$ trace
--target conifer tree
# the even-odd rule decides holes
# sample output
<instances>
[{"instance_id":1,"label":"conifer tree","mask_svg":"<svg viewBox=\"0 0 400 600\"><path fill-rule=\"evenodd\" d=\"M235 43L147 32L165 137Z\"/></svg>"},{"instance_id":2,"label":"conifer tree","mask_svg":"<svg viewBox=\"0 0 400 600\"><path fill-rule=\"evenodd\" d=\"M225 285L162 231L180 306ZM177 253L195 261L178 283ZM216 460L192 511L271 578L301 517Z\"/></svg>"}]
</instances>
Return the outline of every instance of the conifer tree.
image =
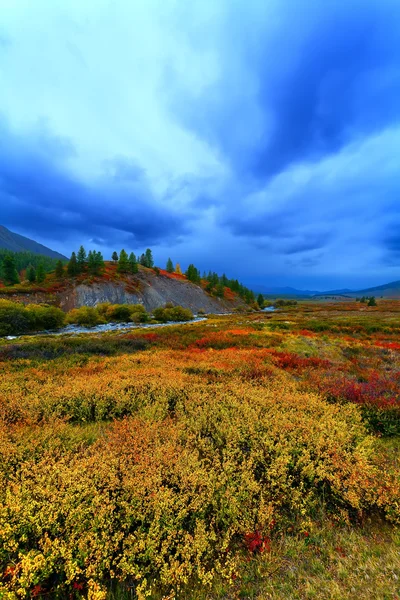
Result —
<instances>
[{"instance_id":1,"label":"conifer tree","mask_svg":"<svg viewBox=\"0 0 400 600\"><path fill-rule=\"evenodd\" d=\"M175 273L181 275L182 275L182 271L179 263L177 263L175 267Z\"/></svg>"},{"instance_id":2,"label":"conifer tree","mask_svg":"<svg viewBox=\"0 0 400 600\"><path fill-rule=\"evenodd\" d=\"M61 260L59 260L56 265L55 274L56 278L59 279L63 278L64 276L64 268L63 264Z\"/></svg>"},{"instance_id":3,"label":"conifer tree","mask_svg":"<svg viewBox=\"0 0 400 600\"><path fill-rule=\"evenodd\" d=\"M147 264L144 266L151 268L154 266L154 262L152 252L150 248L147 248L145 253L146 261Z\"/></svg>"},{"instance_id":4,"label":"conifer tree","mask_svg":"<svg viewBox=\"0 0 400 600\"><path fill-rule=\"evenodd\" d=\"M36 281L37 283L41 283L45 281L46 275L45 269L43 263L39 263L39 264L36 271Z\"/></svg>"},{"instance_id":5,"label":"conifer tree","mask_svg":"<svg viewBox=\"0 0 400 600\"><path fill-rule=\"evenodd\" d=\"M86 252L83 246L81 245L77 254L77 260L78 272L83 272L84 269L86 264L87 256Z\"/></svg>"},{"instance_id":6,"label":"conifer tree","mask_svg":"<svg viewBox=\"0 0 400 600\"><path fill-rule=\"evenodd\" d=\"M112 259L114 263L118 262L118 254L115 250L112 255Z\"/></svg>"},{"instance_id":7,"label":"conifer tree","mask_svg":"<svg viewBox=\"0 0 400 600\"><path fill-rule=\"evenodd\" d=\"M95 258L94 253L91 249L88 253L87 257L87 261L88 271L90 274L94 274L95 266Z\"/></svg>"},{"instance_id":8,"label":"conifer tree","mask_svg":"<svg viewBox=\"0 0 400 600\"><path fill-rule=\"evenodd\" d=\"M75 277L78 273L78 269L77 260L75 252L72 252L67 268L68 273L71 277Z\"/></svg>"},{"instance_id":9,"label":"conifer tree","mask_svg":"<svg viewBox=\"0 0 400 600\"><path fill-rule=\"evenodd\" d=\"M30 265L27 271L27 278L30 283L35 283L36 279L36 273L35 268L31 265Z\"/></svg>"},{"instance_id":10,"label":"conifer tree","mask_svg":"<svg viewBox=\"0 0 400 600\"><path fill-rule=\"evenodd\" d=\"M95 264L96 274L98 274L102 272L105 266L104 259L102 254L100 251L96 251L98 252L95 252Z\"/></svg>"},{"instance_id":11,"label":"conifer tree","mask_svg":"<svg viewBox=\"0 0 400 600\"><path fill-rule=\"evenodd\" d=\"M200 281L200 274L197 268L192 264L190 264L185 274L188 280L194 283L199 283Z\"/></svg>"},{"instance_id":12,"label":"conifer tree","mask_svg":"<svg viewBox=\"0 0 400 600\"><path fill-rule=\"evenodd\" d=\"M16 284L20 282L18 273L16 268L15 263L14 257L10 254L5 256L3 263L3 270L4 280L7 285L12 285Z\"/></svg>"},{"instance_id":13,"label":"conifer tree","mask_svg":"<svg viewBox=\"0 0 400 600\"><path fill-rule=\"evenodd\" d=\"M118 267L118 272L124 273L129 271L129 261L128 256L125 250L123 249L122 249L119 256Z\"/></svg>"},{"instance_id":14,"label":"conifer tree","mask_svg":"<svg viewBox=\"0 0 400 600\"><path fill-rule=\"evenodd\" d=\"M144 253L142 253L140 257L139 261L141 265L146 267L147 265L147 261L146 257Z\"/></svg>"},{"instance_id":15,"label":"conifer tree","mask_svg":"<svg viewBox=\"0 0 400 600\"><path fill-rule=\"evenodd\" d=\"M168 258L167 265L166 263L166 268L167 272L172 273L174 272L174 269L173 264L171 258Z\"/></svg>"},{"instance_id":16,"label":"conifer tree","mask_svg":"<svg viewBox=\"0 0 400 600\"><path fill-rule=\"evenodd\" d=\"M131 274L136 274L138 271L138 265L135 254L132 251L129 256L129 270Z\"/></svg>"},{"instance_id":17,"label":"conifer tree","mask_svg":"<svg viewBox=\"0 0 400 600\"><path fill-rule=\"evenodd\" d=\"M261 294L259 294L257 298L257 302L260 308L263 308L264 306L264 296Z\"/></svg>"}]
</instances>

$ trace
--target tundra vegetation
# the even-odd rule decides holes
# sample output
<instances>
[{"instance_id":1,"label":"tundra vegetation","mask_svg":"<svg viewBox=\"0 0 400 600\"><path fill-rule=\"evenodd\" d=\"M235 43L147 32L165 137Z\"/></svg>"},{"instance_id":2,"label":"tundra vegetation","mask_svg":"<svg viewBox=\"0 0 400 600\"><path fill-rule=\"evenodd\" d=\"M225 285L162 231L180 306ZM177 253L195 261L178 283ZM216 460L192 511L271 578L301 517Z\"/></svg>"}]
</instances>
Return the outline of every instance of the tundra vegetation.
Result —
<instances>
[{"instance_id":1,"label":"tundra vegetation","mask_svg":"<svg viewBox=\"0 0 400 600\"><path fill-rule=\"evenodd\" d=\"M189 326L177 325L151 331L138 329L125 333L29 337L0 343L0 597L10 600L22 598L155 599L222 600L243 598L394 599L399 597L400 565L399 507L400 363L400 301L381 300L376 308L354 301L347 303L306 303L282 307L278 312L215 316ZM98 309L105 316L116 307L105 306Z\"/></svg>"}]
</instances>

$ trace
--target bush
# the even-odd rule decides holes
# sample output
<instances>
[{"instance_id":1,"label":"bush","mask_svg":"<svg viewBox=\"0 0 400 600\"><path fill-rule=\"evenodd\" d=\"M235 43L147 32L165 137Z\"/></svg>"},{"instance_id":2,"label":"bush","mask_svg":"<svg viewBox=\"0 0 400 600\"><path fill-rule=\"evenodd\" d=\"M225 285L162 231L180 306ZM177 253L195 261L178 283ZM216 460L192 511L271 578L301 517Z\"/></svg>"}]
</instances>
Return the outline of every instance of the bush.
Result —
<instances>
[{"instance_id":1,"label":"bush","mask_svg":"<svg viewBox=\"0 0 400 600\"><path fill-rule=\"evenodd\" d=\"M129 306L125 304L117 305L111 305L107 310L105 316L106 320L110 322L114 321L129 322L131 319L131 310Z\"/></svg>"},{"instance_id":2,"label":"bush","mask_svg":"<svg viewBox=\"0 0 400 600\"><path fill-rule=\"evenodd\" d=\"M186 309L181 306L168 307L167 304L165 308L158 308L153 311L153 315L156 320L162 322L172 322L189 321L193 319L193 314L190 309Z\"/></svg>"},{"instance_id":3,"label":"bush","mask_svg":"<svg viewBox=\"0 0 400 600\"><path fill-rule=\"evenodd\" d=\"M5 300L0 300L0 336L22 334L30 331L33 329L34 319L32 314L28 312L23 305Z\"/></svg>"},{"instance_id":4,"label":"bush","mask_svg":"<svg viewBox=\"0 0 400 600\"><path fill-rule=\"evenodd\" d=\"M32 316L34 324L34 328L36 331L43 330L50 330L57 329L63 326L65 322L65 313L60 309L52 306L44 305L28 305L27 310Z\"/></svg>"},{"instance_id":5,"label":"bush","mask_svg":"<svg viewBox=\"0 0 400 600\"><path fill-rule=\"evenodd\" d=\"M59 309L55 307L46 305L30 305L26 306L6 300L0 300L0 336L12 335L16 335L49 329L56 329L62 327L65 321L65 314Z\"/></svg>"},{"instance_id":6,"label":"bush","mask_svg":"<svg viewBox=\"0 0 400 600\"><path fill-rule=\"evenodd\" d=\"M79 308L71 310L67 316L67 323L90 327L105 323L105 319L99 312L96 308L84 306Z\"/></svg>"}]
</instances>

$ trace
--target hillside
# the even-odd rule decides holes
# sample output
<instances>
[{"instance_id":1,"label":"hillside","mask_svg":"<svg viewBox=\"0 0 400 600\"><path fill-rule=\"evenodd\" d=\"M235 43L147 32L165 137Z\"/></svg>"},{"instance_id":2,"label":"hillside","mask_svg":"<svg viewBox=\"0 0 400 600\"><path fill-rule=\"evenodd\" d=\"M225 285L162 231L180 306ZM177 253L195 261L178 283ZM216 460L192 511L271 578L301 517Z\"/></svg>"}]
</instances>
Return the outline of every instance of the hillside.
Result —
<instances>
[{"instance_id":1,"label":"hillside","mask_svg":"<svg viewBox=\"0 0 400 600\"><path fill-rule=\"evenodd\" d=\"M104 302L109 302L113 304L143 304L146 310L150 311L167 303L178 305L188 308L194 312L203 311L207 313L227 313L239 308L247 306L237 295L226 287L223 298L216 297L208 293L202 285L192 283L183 275L172 274L160 269L159 274L152 269L139 266L139 271L136 275L118 273L116 264L106 261L104 274L96 276L90 276L86 273L74 278L56 279L54 273L46 277L46 281L41 286L24 284L1 290L0 298L6 298L21 301L25 304L47 302L58 306L66 311L83 306L95 306Z\"/></svg>"},{"instance_id":2,"label":"hillside","mask_svg":"<svg viewBox=\"0 0 400 600\"><path fill-rule=\"evenodd\" d=\"M350 292L351 297L363 295L368 296L381 296L390 298L396 297L400 297L400 280L391 282L378 286L357 291L358 292Z\"/></svg>"},{"instance_id":3,"label":"hillside","mask_svg":"<svg viewBox=\"0 0 400 600\"><path fill-rule=\"evenodd\" d=\"M64 260L67 258L59 253L49 248L26 237L13 232L0 224L0 248L1 248L15 252L22 252L27 251L31 252L52 258Z\"/></svg>"}]
</instances>

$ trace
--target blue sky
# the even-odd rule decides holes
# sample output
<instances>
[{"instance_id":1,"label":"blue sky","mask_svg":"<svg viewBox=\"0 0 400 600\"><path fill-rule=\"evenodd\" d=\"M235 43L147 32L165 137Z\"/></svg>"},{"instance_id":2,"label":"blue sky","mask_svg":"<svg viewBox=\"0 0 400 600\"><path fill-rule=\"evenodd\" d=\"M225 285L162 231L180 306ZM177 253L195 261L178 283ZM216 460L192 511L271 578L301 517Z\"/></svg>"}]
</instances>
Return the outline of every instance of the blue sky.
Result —
<instances>
[{"instance_id":1,"label":"blue sky","mask_svg":"<svg viewBox=\"0 0 400 600\"><path fill-rule=\"evenodd\" d=\"M201 270L215 269L253 285L292 285L305 288L361 287L400 278L400 1L394 0L117 0L0 0L0 224L67 254L81 244L102 250L106 256L121 248L141 252L150 245L161 267L169 255L184 266L193 261Z\"/></svg>"}]
</instances>

